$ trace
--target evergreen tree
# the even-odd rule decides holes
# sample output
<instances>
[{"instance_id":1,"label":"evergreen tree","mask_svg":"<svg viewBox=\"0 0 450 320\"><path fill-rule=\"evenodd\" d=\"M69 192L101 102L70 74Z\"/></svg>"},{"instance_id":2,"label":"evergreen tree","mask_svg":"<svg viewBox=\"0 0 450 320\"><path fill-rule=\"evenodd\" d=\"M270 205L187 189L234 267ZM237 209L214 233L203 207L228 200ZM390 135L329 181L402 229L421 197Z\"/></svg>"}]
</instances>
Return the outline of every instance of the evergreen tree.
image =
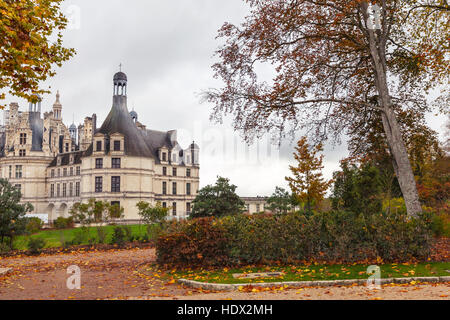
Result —
<instances>
[{"instance_id":1,"label":"evergreen tree","mask_svg":"<svg viewBox=\"0 0 450 320\"><path fill-rule=\"evenodd\" d=\"M200 217L233 215L241 213L244 211L245 202L235 193L237 186L230 184L230 180L219 176L215 185L208 185L200 190L197 196L193 202L192 217Z\"/></svg>"}]
</instances>

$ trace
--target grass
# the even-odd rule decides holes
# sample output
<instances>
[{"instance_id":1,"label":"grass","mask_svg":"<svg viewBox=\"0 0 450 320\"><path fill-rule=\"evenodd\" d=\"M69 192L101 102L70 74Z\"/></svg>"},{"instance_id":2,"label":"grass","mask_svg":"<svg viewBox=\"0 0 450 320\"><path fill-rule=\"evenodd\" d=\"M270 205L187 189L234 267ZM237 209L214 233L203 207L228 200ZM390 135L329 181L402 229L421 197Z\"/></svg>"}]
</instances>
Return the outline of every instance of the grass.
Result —
<instances>
[{"instance_id":1,"label":"grass","mask_svg":"<svg viewBox=\"0 0 450 320\"><path fill-rule=\"evenodd\" d=\"M327 280L366 279L370 276L366 272L369 265L362 264L358 265L320 265L298 266L294 265L286 266L276 266L256 267L252 266L236 269L230 269L226 268L213 270L186 270L182 271L174 270L170 271L166 276L175 279L181 279L181 278L203 282L226 284L247 283L275 282L296 281ZM450 262L431 262L427 263L384 264L379 266L381 270L381 278L423 277L450 276ZM285 276L252 279L234 278L232 274L239 273L259 273L261 272L284 272Z\"/></svg>"},{"instance_id":2,"label":"grass","mask_svg":"<svg viewBox=\"0 0 450 320\"><path fill-rule=\"evenodd\" d=\"M73 240L77 233L82 232L81 228L70 228L72 229L52 230L43 230L38 233L32 235L26 236L19 236L15 238L13 245L14 249L21 250L27 250L27 244L30 238L39 238L44 239L46 243L45 248L53 248L62 247L64 241L69 241ZM144 236L146 233L146 225L130 225L133 235L140 237ZM88 239L97 239L97 227L88 227L88 232L86 237L81 245L85 245L89 244ZM111 239L113 232L114 226L109 225L100 227L105 230L107 235L106 238L106 242L109 243Z\"/></svg>"}]
</instances>

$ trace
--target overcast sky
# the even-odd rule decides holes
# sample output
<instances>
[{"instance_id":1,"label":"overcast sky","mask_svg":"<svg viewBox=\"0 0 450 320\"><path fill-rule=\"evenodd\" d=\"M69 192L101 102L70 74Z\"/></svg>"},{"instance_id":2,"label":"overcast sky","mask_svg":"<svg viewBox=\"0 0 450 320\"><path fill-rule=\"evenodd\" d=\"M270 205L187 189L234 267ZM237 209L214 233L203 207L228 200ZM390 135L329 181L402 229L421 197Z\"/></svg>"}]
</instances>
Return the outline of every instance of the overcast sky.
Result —
<instances>
[{"instance_id":1,"label":"overcast sky","mask_svg":"<svg viewBox=\"0 0 450 320\"><path fill-rule=\"evenodd\" d=\"M76 124L82 123L84 117L97 113L99 127L112 106L112 78L122 62L122 69L128 76L128 109L137 111L140 122L155 130L166 130L178 129L180 145L185 149L193 139L200 146L201 186L214 183L217 175L228 177L238 188L237 193L243 196L270 195L277 185L287 187L284 177L290 173L288 167L292 162L293 145L287 140L280 153L276 146L270 146L267 138L247 151L238 133L234 133L229 122L219 126L212 124L209 120L211 105L200 103L198 94L201 90L222 85L213 78L211 67L214 61L213 54L218 45L217 31L225 21L239 23L249 11L243 0L173 0L169 1L153 0L74 0L64 2L63 9L71 20L70 29L65 32L65 45L76 49L77 55L57 71L57 75L47 82L54 94L43 96L43 111L50 111L55 99L56 90L60 91L63 108L63 120L69 126L74 118ZM328 179L339 166L339 160L348 155L345 144L337 147L325 146L324 174ZM443 133L443 119L430 114L427 119L434 130ZM27 102L14 97L8 97L7 102L19 102L22 111L27 111Z\"/></svg>"}]
</instances>

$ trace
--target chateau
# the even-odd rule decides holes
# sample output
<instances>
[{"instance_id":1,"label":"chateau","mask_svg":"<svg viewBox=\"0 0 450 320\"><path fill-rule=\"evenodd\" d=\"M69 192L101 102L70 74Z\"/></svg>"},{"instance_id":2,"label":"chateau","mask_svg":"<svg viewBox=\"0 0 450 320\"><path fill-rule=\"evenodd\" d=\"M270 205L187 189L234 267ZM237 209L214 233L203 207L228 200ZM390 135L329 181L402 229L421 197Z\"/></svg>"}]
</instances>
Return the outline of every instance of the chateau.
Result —
<instances>
[{"instance_id":1,"label":"chateau","mask_svg":"<svg viewBox=\"0 0 450 320\"><path fill-rule=\"evenodd\" d=\"M171 217L184 218L190 214L191 204L199 188L199 147L194 143L184 150L177 142L177 130L162 132L148 129L138 121L137 112L129 112L127 106L127 76L121 71L114 75L113 105L107 117L98 129L96 114L85 118L84 123L78 127L73 123L69 128L62 122L62 107L58 91L52 110L41 115L41 99L36 103L30 103L28 112L19 111L18 103L11 103L9 110L4 110L4 125L0 127L0 178L4 178L21 191L23 202L30 202L34 207L34 213L47 214L50 222L59 217L68 217L71 206L77 202L85 202L92 197L125 207L125 220L139 219L136 203L140 201L155 203L159 201L164 206L170 208Z\"/></svg>"}]
</instances>

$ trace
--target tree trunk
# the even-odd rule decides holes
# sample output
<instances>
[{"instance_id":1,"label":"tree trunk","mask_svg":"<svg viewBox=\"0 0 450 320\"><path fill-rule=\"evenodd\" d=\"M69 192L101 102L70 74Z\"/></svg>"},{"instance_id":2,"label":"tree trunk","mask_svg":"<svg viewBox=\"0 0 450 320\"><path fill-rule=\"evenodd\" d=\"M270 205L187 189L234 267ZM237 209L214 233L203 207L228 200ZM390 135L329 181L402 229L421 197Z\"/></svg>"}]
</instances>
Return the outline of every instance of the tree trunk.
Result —
<instances>
[{"instance_id":1,"label":"tree trunk","mask_svg":"<svg viewBox=\"0 0 450 320\"><path fill-rule=\"evenodd\" d=\"M399 125L394 112L387 82L387 72L385 54L385 41L381 32L377 32L367 29L371 56L374 66L376 86L379 94L379 106L383 109L382 116L384 130L386 135L386 139L393 157L393 166L405 201L407 212L410 217L415 217L423 211L420 203L415 179L413 174L406 147L404 143ZM368 20L367 9L368 5L365 1L362 5L363 16Z\"/></svg>"}]
</instances>

